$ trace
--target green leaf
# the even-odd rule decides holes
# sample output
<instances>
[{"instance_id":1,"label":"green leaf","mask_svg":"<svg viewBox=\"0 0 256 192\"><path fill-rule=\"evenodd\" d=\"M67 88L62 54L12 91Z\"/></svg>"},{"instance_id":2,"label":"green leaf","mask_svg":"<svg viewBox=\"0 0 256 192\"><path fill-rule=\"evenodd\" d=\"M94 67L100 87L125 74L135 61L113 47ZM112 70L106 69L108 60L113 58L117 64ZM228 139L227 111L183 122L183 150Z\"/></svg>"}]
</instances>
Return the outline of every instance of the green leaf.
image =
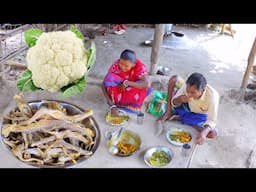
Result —
<instances>
[{"instance_id":1,"label":"green leaf","mask_svg":"<svg viewBox=\"0 0 256 192\"><path fill-rule=\"evenodd\" d=\"M87 68L89 71L95 62L96 58L96 46L95 42L92 42L91 46L88 51L88 59L87 64Z\"/></svg>"},{"instance_id":2,"label":"green leaf","mask_svg":"<svg viewBox=\"0 0 256 192\"><path fill-rule=\"evenodd\" d=\"M25 41L29 47L31 47L35 45L37 40L38 40L39 36L43 33L43 31L39 29L30 29L26 31L25 31L24 35L25 39Z\"/></svg>"},{"instance_id":3,"label":"green leaf","mask_svg":"<svg viewBox=\"0 0 256 192\"><path fill-rule=\"evenodd\" d=\"M77 37L80 38L84 43L84 36L74 25L70 25L70 31L71 31L76 34Z\"/></svg>"},{"instance_id":4,"label":"green leaf","mask_svg":"<svg viewBox=\"0 0 256 192\"><path fill-rule=\"evenodd\" d=\"M17 81L17 84L16 85L18 90L23 91L23 92L30 91L30 90L33 91L41 89L37 87L33 84L32 78L32 74L30 70L27 70L23 72L19 77Z\"/></svg>"},{"instance_id":5,"label":"green leaf","mask_svg":"<svg viewBox=\"0 0 256 192\"><path fill-rule=\"evenodd\" d=\"M62 93L60 97L60 98L64 98L69 97L73 95L77 94L84 91L84 90L86 86L86 82L85 77L82 77L80 80L75 83L69 85L64 87L61 89Z\"/></svg>"}]
</instances>

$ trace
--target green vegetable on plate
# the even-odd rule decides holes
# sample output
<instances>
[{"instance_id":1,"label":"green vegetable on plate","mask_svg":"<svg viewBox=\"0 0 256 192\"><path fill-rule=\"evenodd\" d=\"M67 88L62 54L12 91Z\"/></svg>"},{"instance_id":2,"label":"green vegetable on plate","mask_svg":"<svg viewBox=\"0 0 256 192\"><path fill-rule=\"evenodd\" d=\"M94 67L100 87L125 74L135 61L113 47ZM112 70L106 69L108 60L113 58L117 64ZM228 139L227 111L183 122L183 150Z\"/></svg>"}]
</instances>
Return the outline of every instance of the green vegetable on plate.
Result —
<instances>
[{"instance_id":1,"label":"green vegetable on plate","mask_svg":"<svg viewBox=\"0 0 256 192\"><path fill-rule=\"evenodd\" d=\"M165 165L171 160L169 156L166 152L162 151L155 151L152 155L148 160L149 163L154 166L163 166Z\"/></svg>"}]
</instances>

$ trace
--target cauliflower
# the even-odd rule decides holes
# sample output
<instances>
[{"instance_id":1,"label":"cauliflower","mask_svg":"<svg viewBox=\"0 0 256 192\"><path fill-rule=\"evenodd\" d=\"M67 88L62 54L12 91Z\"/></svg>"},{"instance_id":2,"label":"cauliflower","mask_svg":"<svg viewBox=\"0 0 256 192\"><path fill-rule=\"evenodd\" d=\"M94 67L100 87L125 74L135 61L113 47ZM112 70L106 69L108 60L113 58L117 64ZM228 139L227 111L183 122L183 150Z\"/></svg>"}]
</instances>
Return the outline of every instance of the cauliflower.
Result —
<instances>
[{"instance_id":1,"label":"cauliflower","mask_svg":"<svg viewBox=\"0 0 256 192\"><path fill-rule=\"evenodd\" d=\"M96 59L96 47L95 42L91 42L91 48L85 49L84 45L84 35L72 24L69 31L44 32L40 29L30 29L24 32L25 41L30 48L27 53L27 63L28 69L23 72L19 77L16 84L18 90L24 92L28 91L45 90L52 92L61 92L61 98L68 97L83 92L86 86L86 78L89 71L92 67Z\"/></svg>"},{"instance_id":2,"label":"cauliflower","mask_svg":"<svg viewBox=\"0 0 256 192\"><path fill-rule=\"evenodd\" d=\"M63 87L75 82L82 78L87 72L87 51L82 40L76 36L76 34L71 31L56 31L54 32L42 33L37 40L35 45L28 50L26 60L27 58L27 65L32 74L32 80L35 86L42 89L47 90L51 92L57 92Z\"/></svg>"}]
</instances>

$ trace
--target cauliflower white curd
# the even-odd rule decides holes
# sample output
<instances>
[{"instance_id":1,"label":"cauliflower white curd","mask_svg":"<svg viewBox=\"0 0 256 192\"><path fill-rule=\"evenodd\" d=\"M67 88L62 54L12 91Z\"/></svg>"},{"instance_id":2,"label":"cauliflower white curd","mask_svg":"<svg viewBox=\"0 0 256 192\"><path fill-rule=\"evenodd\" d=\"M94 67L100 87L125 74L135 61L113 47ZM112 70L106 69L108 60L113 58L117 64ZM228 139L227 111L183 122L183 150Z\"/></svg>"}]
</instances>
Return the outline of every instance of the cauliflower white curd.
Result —
<instances>
[{"instance_id":1,"label":"cauliflower white curd","mask_svg":"<svg viewBox=\"0 0 256 192\"><path fill-rule=\"evenodd\" d=\"M87 71L86 62L87 64L87 51L84 46L83 41L76 36L76 34L70 31L57 31L53 32L43 33L38 39L35 46L32 47L28 50L26 59L28 68L32 73L32 78L34 85L45 90L52 92L57 92L63 87L80 79L84 76Z\"/></svg>"}]
</instances>

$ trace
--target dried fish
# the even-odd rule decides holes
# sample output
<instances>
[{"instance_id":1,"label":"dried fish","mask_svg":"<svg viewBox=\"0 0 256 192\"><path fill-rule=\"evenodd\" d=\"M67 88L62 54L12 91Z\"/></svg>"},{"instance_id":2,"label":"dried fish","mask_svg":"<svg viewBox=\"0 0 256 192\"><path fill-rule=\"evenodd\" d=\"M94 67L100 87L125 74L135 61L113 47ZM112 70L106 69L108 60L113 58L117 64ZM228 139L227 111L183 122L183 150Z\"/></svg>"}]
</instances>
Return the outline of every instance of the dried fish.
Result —
<instances>
[{"instance_id":1,"label":"dried fish","mask_svg":"<svg viewBox=\"0 0 256 192\"><path fill-rule=\"evenodd\" d=\"M38 164L43 164L43 161L39 159L35 158L29 158L27 159L23 158L23 154L22 152L24 149L24 144L20 144L22 145L19 145L16 147L12 149L12 151L15 155L16 156L21 160L25 162L29 162L34 161L40 163Z\"/></svg>"},{"instance_id":2,"label":"dried fish","mask_svg":"<svg viewBox=\"0 0 256 192\"><path fill-rule=\"evenodd\" d=\"M29 143L28 142L28 138L26 133L22 133L22 136L24 140L25 148L26 150L28 147Z\"/></svg>"},{"instance_id":3,"label":"dried fish","mask_svg":"<svg viewBox=\"0 0 256 192\"><path fill-rule=\"evenodd\" d=\"M27 102L26 103L22 94L16 94L14 97L15 101L17 102L18 108L23 114L29 117L32 117L33 113L32 114L32 109L30 107Z\"/></svg>"},{"instance_id":4,"label":"dried fish","mask_svg":"<svg viewBox=\"0 0 256 192\"><path fill-rule=\"evenodd\" d=\"M67 109L59 103L54 101L45 101L40 109L31 108L25 101L22 95L19 95L15 95L14 99L15 99L19 108L6 115L2 128L2 135L4 136L3 140L6 145L9 146L14 155L23 162L28 162L33 165L37 165L62 166L71 163L75 163L82 158L88 158L93 154L92 147L95 143L96 135L94 120L92 118L93 112L91 109L87 110L80 114L70 115L67 114Z\"/></svg>"},{"instance_id":5,"label":"dried fish","mask_svg":"<svg viewBox=\"0 0 256 192\"><path fill-rule=\"evenodd\" d=\"M2 134L6 137L11 133L9 132L14 132L16 133L21 132L28 133L32 133L36 131L41 131L46 129L48 130L52 130L58 128L68 129L73 130L79 132L83 133L81 134L86 134L86 130L81 129L81 127L77 124L67 122L60 120L46 120L42 119L42 120L32 123L28 125L10 124L6 124L4 125L2 130Z\"/></svg>"},{"instance_id":6,"label":"dried fish","mask_svg":"<svg viewBox=\"0 0 256 192\"><path fill-rule=\"evenodd\" d=\"M64 113L65 114L67 114L67 112L66 108L65 108L59 103L55 101L52 101L42 100L43 103L45 103L48 109L52 109L60 111Z\"/></svg>"},{"instance_id":7,"label":"dried fish","mask_svg":"<svg viewBox=\"0 0 256 192\"><path fill-rule=\"evenodd\" d=\"M67 148L68 149L75 150L73 151L81 152L82 155L88 156L92 155L92 151L82 150L81 148L74 146L73 145L68 143L63 140L59 140L55 142L52 146L57 146L55 147L60 146L62 146Z\"/></svg>"},{"instance_id":8,"label":"dried fish","mask_svg":"<svg viewBox=\"0 0 256 192\"><path fill-rule=\"evenodd\" d=\"M24 154L25 152L31 154L29 155L34 155L39 157L44 155L43 151L38 148L31 148L24 150Z\"/></svg>"},{"instance_id":9,"label":"dried fish","mask_svg":"<svg viewBox=\"0 0 256 192\"><path fill-rule=\"evenodd\" d=\"M88 117L93 115L93 111L92 110L88 110L81 114L70 116L72 115L64 115L66 114L60 111L46 108L41 108L28 120L21 123L22 125L24 124L28 124L32 123L41 118L50 117L54 119L62 120L71 122L75 123L83 120L84 119L88 118Z\"/></svg>"},{"instance_id":10,"label":"dried fish","mask_svg":"<svg viewBox=\"0 0 256 192\"><path fill-rule=\"evenodd\" d=\"M4 138L3 140L4 142L5 143L9 146L13 148L17 145L12 141L8 141L10 140Z\"/></svg>"},{"instance_id":11,"label":"dried fish","mask_svg":"<svg viewBox=\"0 0 256 192\"><path fill-rule=\"evenodd\" d=\"M43 144L48 143L55 140L56 138L54 136L50 136L50 137L42 139L42 140L36 142L32 142L31 146L33 147L38 146Z\"/></svg>"}]
</instances>

